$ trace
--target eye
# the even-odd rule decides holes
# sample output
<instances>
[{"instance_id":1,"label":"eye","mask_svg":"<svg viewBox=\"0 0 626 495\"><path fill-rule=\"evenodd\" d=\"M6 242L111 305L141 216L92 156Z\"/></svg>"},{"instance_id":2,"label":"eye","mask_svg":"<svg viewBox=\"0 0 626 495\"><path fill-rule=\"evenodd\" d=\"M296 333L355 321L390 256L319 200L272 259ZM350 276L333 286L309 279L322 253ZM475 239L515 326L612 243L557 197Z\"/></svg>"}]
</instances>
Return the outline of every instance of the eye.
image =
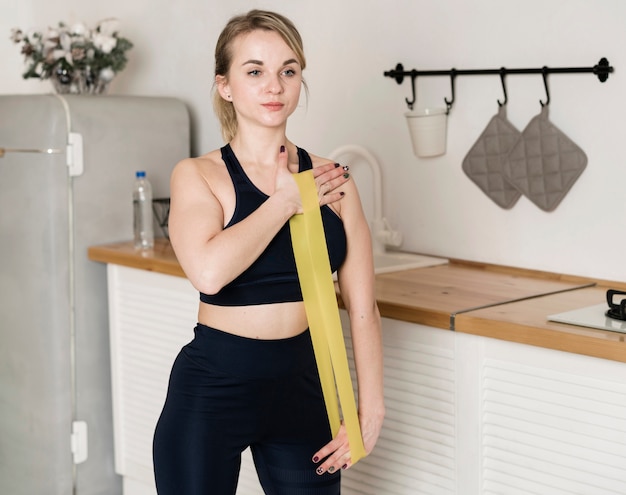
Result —
<instances>
[{"instance_id":1,"label":"eye","mask_svg":"<svg viewBox=\"0 0 626 495\"><path fill-rule=\"evenodd\" d=\"M259 76L261 73L262 72L258 69L253 69L248 72L248 75L255 76Z\"/></svg>"},{"instance_id":2,"label":"eye","mask_svg":"<svg viewBox=\"0 0 626 495\"><path fill-rule=\"evenodd\" d=\"M292 77L296 75L298 75L297 74L296 70L290 68L283 70L283 74L288 77Z\"/></svg>"}]
</instances>

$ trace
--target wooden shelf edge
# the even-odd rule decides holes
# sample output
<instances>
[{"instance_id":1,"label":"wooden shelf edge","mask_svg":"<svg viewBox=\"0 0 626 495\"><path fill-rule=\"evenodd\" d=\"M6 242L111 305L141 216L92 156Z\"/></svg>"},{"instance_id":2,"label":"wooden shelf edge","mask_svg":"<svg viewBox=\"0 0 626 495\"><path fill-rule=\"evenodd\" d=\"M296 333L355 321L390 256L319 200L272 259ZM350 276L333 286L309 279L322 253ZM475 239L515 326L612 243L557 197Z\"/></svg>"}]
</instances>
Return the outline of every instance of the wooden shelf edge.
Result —
<instances>
[{"instance_id":1,"label":"wooden shelf edge","mask_svg":"<svg viewBox=\"0 0 626 495\"><path fill-rule=\"evenodd\" d=\"M487 318L470 317L457 322L455 331L499 340L519 343L566 352L572 354L577 354L626 363L626 340L624 335L616 336L615 340L598 339L591 336L560 332L556 330L541 328L520 324L498 322Z\"/></svg>"}]
</instances>

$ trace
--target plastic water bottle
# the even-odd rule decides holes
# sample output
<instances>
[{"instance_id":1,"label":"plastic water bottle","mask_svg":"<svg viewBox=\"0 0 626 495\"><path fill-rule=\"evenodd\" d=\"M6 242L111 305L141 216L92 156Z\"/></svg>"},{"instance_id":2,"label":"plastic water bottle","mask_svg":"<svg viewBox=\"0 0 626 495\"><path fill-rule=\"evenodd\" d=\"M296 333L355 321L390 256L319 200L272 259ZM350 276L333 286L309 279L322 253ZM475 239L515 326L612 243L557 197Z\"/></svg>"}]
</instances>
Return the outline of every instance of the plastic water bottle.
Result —
<instances>
[{"instance_id":1,"label":"plastic water bottle","mask_svg":"<svg viewBox=\"0 0 626 495\"><path fill-rule=\"evenodd\" d=\"M150 183L146 177L145 171L136 171L136 178L133 190L133 207L134 245L136 249L152 249L154 245L153 216L152 203L152 188Z\"/></svg>"}]
</instances>

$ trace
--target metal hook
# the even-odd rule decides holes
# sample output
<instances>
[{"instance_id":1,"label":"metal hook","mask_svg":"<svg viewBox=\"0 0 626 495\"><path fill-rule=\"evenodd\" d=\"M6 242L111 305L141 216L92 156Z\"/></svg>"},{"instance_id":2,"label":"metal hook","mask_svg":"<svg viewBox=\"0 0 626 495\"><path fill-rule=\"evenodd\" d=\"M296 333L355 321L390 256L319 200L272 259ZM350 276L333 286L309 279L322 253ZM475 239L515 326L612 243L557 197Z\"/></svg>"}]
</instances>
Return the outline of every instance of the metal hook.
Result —
<instances>
[{"instance_id":1,"label":"metal hook","mask_svg":"<svg viewBox=\"0 0 626 495\"><path fill-rule=\"evenodd\" d=\"M409 108L409 110L413 110L413 105L415 104L416 100L416 92L415 85L417 77L417 70L412 70L411 73L412 96L412 101L405 97L405 100Z\"/></svg>"},{"instance_id":2,"label":"metal hook","mask_svg":"<svg viewBox=\"0 0 626 495\"><path fill-rule=\"evenodd\" d=\"M549 105L550 101L550 95L547 80L548 73L548 69L545 65L542 69L542 75L545 89L547 98L548 99L544 102L540 100L541 107Z\"/></svg>"},{"instance_id":3,"label":"metal hook","mask_svg":"<svg viewBox=\"0 0 626 495\"><path fill-rule=\"evenodd\" d=\"M506 70L503 66L500 70L500 77L503 91L504 95L504 100L502 103L498 98L497 102L500 107L501 107L507 104L508 100L508 98L506 86L505 82Z\"/></svg>"},{"instance_id":4,"label":"metal hook","mask_svg":"<svg viewBox=\"0 0 626 495\"><path fill-rule=\"evenodd\" d=\"M456 69L452 68L450 72L451 84L451 99L444 98L444 100L446 104L447 109L445 114L449 114L451 108L454 102L455 98L455 79L457 75L456 73Z\"/></svg>"}]
</instances>

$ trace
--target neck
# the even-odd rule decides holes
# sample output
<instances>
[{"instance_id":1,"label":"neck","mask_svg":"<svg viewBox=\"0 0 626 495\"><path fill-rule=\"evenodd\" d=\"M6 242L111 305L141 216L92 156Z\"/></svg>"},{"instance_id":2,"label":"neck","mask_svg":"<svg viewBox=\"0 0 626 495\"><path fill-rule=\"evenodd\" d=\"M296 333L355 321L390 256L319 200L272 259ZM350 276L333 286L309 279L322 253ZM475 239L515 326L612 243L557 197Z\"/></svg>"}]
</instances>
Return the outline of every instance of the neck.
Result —
<instances>
[{"instance_id":1,"label":"neck","mask_svg":"<svg viewBox=\"0 0 626 495\"><path fill-rule=\"evenodd\" d=\"M291 151L295 149L291 143L287 140L284 129L264 129L260 133L256 128L254 133L248 132L241 128L230 143L233 150L240 160L260 165L276 165L280 147L284 145L290 153L290 162L291 160Z\"/></svg>"}]
</instances>

